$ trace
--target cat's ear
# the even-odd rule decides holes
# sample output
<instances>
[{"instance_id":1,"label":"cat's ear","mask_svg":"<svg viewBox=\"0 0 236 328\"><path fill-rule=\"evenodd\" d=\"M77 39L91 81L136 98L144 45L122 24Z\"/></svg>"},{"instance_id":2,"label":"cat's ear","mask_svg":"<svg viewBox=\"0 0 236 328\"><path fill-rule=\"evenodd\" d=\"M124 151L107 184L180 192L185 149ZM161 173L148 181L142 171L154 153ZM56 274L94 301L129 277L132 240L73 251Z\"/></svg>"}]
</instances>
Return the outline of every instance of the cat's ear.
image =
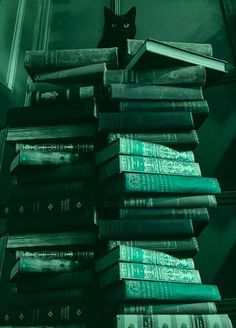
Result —
<instances>
[{"instance_id":1,"label":"cat's ear","mask_svg":"<svg viewBox=\"0 0 236 328\"><path fill-rule=\"evenodd\" d=\"M104 14L105 20L108 20L114 16L113 12L107 7L105 5L104 10Z\"/></svg>"},{"instance_id":2,"label":"cat's ear","mask_svg":"<svg viewBox=\"0 0 236 328\"><path fill-rule=\"evenodd\" d=\"M136 12L136 8L134 5L125 15L130 18L134 20L135 18Z\"/></svg>"}]
</instances>

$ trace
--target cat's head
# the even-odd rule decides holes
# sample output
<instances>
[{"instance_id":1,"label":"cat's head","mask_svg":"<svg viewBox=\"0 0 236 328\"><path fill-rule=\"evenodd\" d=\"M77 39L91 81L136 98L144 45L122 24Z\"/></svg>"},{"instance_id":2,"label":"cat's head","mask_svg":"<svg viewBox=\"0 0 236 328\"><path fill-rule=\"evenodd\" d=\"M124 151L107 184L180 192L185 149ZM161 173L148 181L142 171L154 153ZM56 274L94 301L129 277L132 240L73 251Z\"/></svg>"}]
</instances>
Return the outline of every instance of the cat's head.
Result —
<instances>
[{"instance_id":1,"label":"cat's head","mask_svg":"<svg viewBox=\"0 0 236 328\"><path fill-rule=\"evenodd\" d=\"M115 15L109 8L105 7L104 6L105 27L106 30L110 32L110 35L113 35L114 38L125 39L131 39L135 37L136 29L135 21L136 11L136 7L132 7L126 14L122 15Z\"/></svg>"}]
</instances>

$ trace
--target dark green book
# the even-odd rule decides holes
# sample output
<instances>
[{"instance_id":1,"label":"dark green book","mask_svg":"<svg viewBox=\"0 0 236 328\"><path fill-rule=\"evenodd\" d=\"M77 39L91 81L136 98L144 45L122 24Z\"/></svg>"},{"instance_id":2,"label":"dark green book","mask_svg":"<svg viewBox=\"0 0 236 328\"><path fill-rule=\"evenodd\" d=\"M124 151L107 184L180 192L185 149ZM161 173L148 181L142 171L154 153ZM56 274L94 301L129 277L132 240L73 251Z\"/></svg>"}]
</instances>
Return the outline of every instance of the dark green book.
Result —
<instances>
[{"instance_id":1,"label":"dark green book","mask_svg":"<svg viewBox=\"0 0 236 328\"><path fill-rule=\"evenodd\" d=\"M129 327L142 328L147 326L154 327L158 321L159 327L165 327L174 328L181 327L196 328L194 327L211 328L215 327L224 328L232 328L232 324L230 319L227 314L200 314L196 315L190 314L181 314L183 315L175 314L153 314L143 315L127 314L123 315L119 314L113 319L112 326L114 328L127 328Z\"/></svg>"},{"instance_id":2,"label":"dark green book","mask_svg":"<svg viewBox=\"0 0 236 328\"><path fill-rule=\"evenodd\" d=\"M54 182L69 182L83 180L88 180L86 179L92 180L95 175L95 168L91 160L90 162L73 164L71 165L63 165L61 166L57 165L49 167L35 167L30 166L30 171L28 170L29 166L19 167L17 169L17 175L16 177L17 185L35 184Z\"/></svg>"},{"instance_id":3,"label":"dark green book","mask_svg":"<svg viewBox=\"0 0 236 328\"><path fill-rule=\"evenodd\" d=\"M90 209L93 205L93 201L92 197L82 195L74 196L71 197L51 198L28 201L23 200L14 202L12 201L5 204L0 204L0 217L8 217L10 218L19 217L19 218L40 216L41 218L50 216L55 217L55 216L59 217L71 215L78 215L83 214L83 210L89 207Z\"/></svg>"},{"instance_id":4,"label":"dark green book","mask_svg":"<svg viewBox=\"0 0 236 328\"><path fill-rule=\"evenodd\" d=\"M69 250L41 250L37 251L23 250L16 250L15 255L16 261L20 258L32 258L51 259L69 259L85 261L93 260L94 258L94 251L84 250L85 251L75 249L71 250L67 249Z\"/></svg>"},{"instance_id":5,"label":"dark green book","mask_svg":"<svg viewBox=\"0 0 236 328\"><path fill-rule=\"evenodd\" d=\"M177 176L165 175L149 174L139 173L123 173L118 175L118 177L110 178L107 182L104 188L105 193L111 195L116 195L122 193L142 193L146 194L150 193L171 194L187 194L185 193L194 194L217 194L221 192L219 184L216 178L194 177Z\"/></svg>"},{"instance_id":6,"label":"dark green book","mask_svg":"<svg viewBox=\"0 0 236 328\"><path fill-rule=\"evenodd\" d=\"M104 63L94 63L96 64L92 64L78 67L74 67L55 71L51 72L45 72L37 73L33 75L33 80L37 82L78 82L88 84L88 83L93 84L101 83L103 79L104 71L106 71L106 64ZM68 93L68 98L70 98L70 93ZM66 100L66 98L63 99Z\"/></svg>"},{"instance_id":7,"label":"dark green book","mask_svg":"<svg viewBox=\"0 0 236 328\"><path fill-rule=\"evenodd\" d=\"M194 269L194 263L192 258L180 259L169 255L163 252L156 251L123 245L119 245L119 246L112 250L107 254L99 258L95 262L95 268L96 272L100 272L108 268L118 262L125 262L142 263L152 265L158 265L174 267L179 268L190 269Z\"/></svg>"},{"instance_id":8,"label":"dark green book","mask_svg":"<svg viewBox=\"0 0 236 328\"><path fill-rule=\"evenodd\" d=\"M178 67L172 68L154 69L137 71L131 70L108 70L104 71L103 83L106 87L111 84L126 84L157 85L169 85L192 86L199 86L204 85L206 79L206 75L205 68L201 66L190 66L188 67Z\"/></svg>"},{"instance_id":9,"label":"dark green book","mask_svg":"<svg viewBox=\"0 0 236 328\"><path fill-rule=\"evenodd\" d=\"M89 154L94 152L95 148L95 144L93 143L85 143L80 142L76 143L44 143L46 144L38 143L16 143L15 146L15 151L17 152L23 150L32 150L37 151L35 150L42 151L64 151L74 153L85 154Z\"/></svg>"},{"instance_id":10,"label":"dark green book","mask_svg":"<svg viewBox=\"0 0 236 328\"><path fill-rule=\"evenodd\" d=\"M112 310L108 310L107 313L118 314L139 314L143 315L154 314L216 314L217 312L215 302L201 302L197 303L193 303L173 304L147 304L143 303L133 304L121 304L116 308Z\"/></svg>"},{"instance_id":11,"label":"dark green book","mask_svg":"<svg viewBox=\"0 0 236 328\"><path fill-rule=\"evenodd\" d=\"M104 288L109 285L117 282L123 279L137 280L148 281L162 281L182 283L193 284L201 284L201 280L200 275L198 270L178 268L174 267L166 266L162 266L139 263L118 262L111 267L102 272L98 276L99 284L100 288Z\"/></svg>"},{"instance_id":12,"label":"dark green book","mask_svg":"<svg viewBox=\"0 0 236 328\"><path fill-rule=\"evenodd\" d=\"M86 249L93 247L96 241L97 235L95 231L81 231L77 232L44 233L40 234L26 234L12 235L8 235L7 244L7 248L11 249L28 248L32 248L36 247L40 248L45 247L56 247L67 246L71 247L73 246L77 247L82 247L86 246Z\"/></svg>"},{"instance_id":13,"label":"dark green book","mask_svg":"<svg viewBox=\"0 0 236 328\"><path fill-rule=\"evenodd\" d=\"M58 289L56 290L71 288L87 286L94 286L96 281L94 272L90 269L82 269L77 271L60 273L54 274L43 274L37 276L31 274L18 276L17 283L17 291L34 291L36 292L42 290L53 290Z\"/></svg>"},{"instance_id":14,"label":"dark green book","mask_svg":"<svg viewBox=\"0 0 236 328\"><path fill-rule=\"evenodd\" d=\"M185 150L193 150L199 143L199 139L196 130L192 130L190 131L184 131L177 133L108 133L106 137L107 144L109 144L120 138L124 138L132 140L137 140L151 143L160 144L178 149Z\"/></svg>"},{"instance_id":15,"label":"dark green book","mask_svg":"<svg viewBox=\"0 0 236 328\"><path fill-rule=\"evenodd\" d=\"M101 203L99 202L98 206L102 207L102 208L106 207L115 208L121 207L122 208L135 208L133 209L142 208L148 209L157 208L181 208L185 209L190 208L198 208L217 207L217 201L215 195L195 195L193 196L180 196L162 197L164 196L158 197L147 197L143 196L131 197L123 197L118 199L112 200L105 200Z\"/></svg>"},{"instance_id":16,"label":"dark green book","mask_svg":"<svg viewBox=\"0 0 236 328\"><path fill-rule=\"evenodd\" d=\"M98 169L98 175L100 182L121 173L142 173L149 174L166 175L187 176L191 177L195 176L200 177L201 173L200 167L198 163L192 162L177 161L164 158L143 157L139 156L125 155L118 155L112 159L102 164Z\"/></svg>"},{"instance_id":17,"label":"dark green book","mask_svg":"<svg viewBox=\"0 0 236 328\"><path fill-rule=\"evenodd\" d=\"M128 139L121 137L104 148L96 152L95 157L95 162L97 166L116 156L121 154L124 155L131 155L147 157L169 159L177 161L194 162L194 155L192 151L178 151L169 147L158 144L150 143L137 140Z\"/></svg>"},{"instance_id":18,"label":"dark green book","mask_svg":"<svg viewBox=\"0 0 236 328\"><path fill-rule=\"evenodd\" d=\"M109 240L105 245L105 252L110 251L120 245L126 245L132 247L136 247L143 248L155 251L161 251L175 256L182 257L194 257L198 253L199 249L197 238L193 237L192 238L188 238L176 240L160 239L156 240L152 239L146 240Z\"/></svg>"},{"instance_id":19,"label":"dark green book","mask_svg":"<svg viewBox=\"0 0 236 328\"><path fill-rule=\"evenodd\" d=\"M160 68L191 65L199 65L204 67L208 70L219 71L217 72L225 73L228 71L227 62L210 56L201 55L192 51L183 49L157 40L151 39L147 39L144 44L140 47L133 57L130 59L125 68L128 69L137 69Z\"/></svg>"},{"instance_id":20,"label":"dark green book","mask_svg":"<svg viewBox=\"0 0 236 328\"><path fill-rule=\"evenodd\" d=\"M198 86L194 87L190 87L158 85L120 84L110 84L105 91L106 97L111 100L203 100L202 87Z\"/></svg>"},{"instance_id":21,"label":"dark green book","mask_svg":"<svg viewBox=\"0 0 236 328\"><path fill-rule=\"evenodd\" d=\"M10 280L17 280L20 276L36 274L37 275L61 273L68 272L77 271L81 269L86 267L86 263L82 261L70 259L50 259L34 258L30 258L22 257L17 260L10 273Z\"/></svg>"},{"instance_id":22,"label":"dark green book","mask_svg":"<svg viewBox=\"0 0 236 328\"><path fill-rule=\"evenodd\" d=\"M117 48L101 48L99 49L93 48L89 49L70 49L48 50L34 50L26 51L24 60L24 64L25 68L32 78L36 73L40 72L55 71L55 70L64 69L75 67L80 67L100 63L106 63L109 68L116 68L118 64Z\"/></svg>"},{"instance_id":23,"label":"dark green book","mask_svg":"<svg viewBox=\"0 0 236 328\"><path fill-rule=\"evenodd\" d=\"M216 285L194 284L186 284L170 282L139 281L129 280L122 280L122 281L113 286L103 290L103 299L105 303L116 303L122 301L157 301L165 303L182 302L189 302L218 301L221 299L220 294L218 289Z\"/></svg>"},{"instance_id":24,"label":"dark green book","mask_svg":"<svg viewBox=\"0 0 236 328\"><path fill-rule=\"evenodd\" d=\"M141 132L160 132L184 130L192 130L194 126L192 115L193 114L185 112L177 113L171 113L166 112L162 113L145 113L141 114L131 113L100 113L98 116L98 130L101 132Z\"/></svg>"},{"instance_id":25,"label":"dark green book","mask_svg":"<svg viewBox=\"0 0 236 328\"><path fill-rule=\"evenodd\" d=\"M175 219L145 220L98 220L98 235L99 239L122 239L120 240L132 239L136 240L141 239L145 239L147 240L164 238L171 237L179 238L182 237L190 237L194 235L192 220L187 219L183 220Z\"/></svg>"}]
</instances>

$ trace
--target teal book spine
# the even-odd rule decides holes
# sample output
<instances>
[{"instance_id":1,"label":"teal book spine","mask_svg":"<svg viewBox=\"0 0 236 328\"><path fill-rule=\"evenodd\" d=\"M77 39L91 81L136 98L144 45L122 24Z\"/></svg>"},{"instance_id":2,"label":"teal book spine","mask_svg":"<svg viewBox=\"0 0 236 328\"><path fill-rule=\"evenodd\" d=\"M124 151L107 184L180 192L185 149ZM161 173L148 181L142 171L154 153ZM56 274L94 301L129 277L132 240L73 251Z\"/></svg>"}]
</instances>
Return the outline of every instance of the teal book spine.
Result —
<instances>
[{"instance_id":1,"label":"teal book spine","mask_svg":"<svg viewBox=\"0 0 236 328\"><path fill-rule=\"evenodd\" d=\"M198 270L178 268L174 267L162 266L158 266L146 264L138 263L133 263L119 262L107 270L100 273L99 278L99 284L101 288L103 288L113 283L122 279L142 280L153 281L164 281L181 283L192 284L201 284L201 280L200 275Z\"/></svg>"},{"instance_id":2,"label":"teal book spine","mask_svg":"<svg viewBox=\"0 0 236 328\"><path fill-rule=\"evenodd\" d=\"M195 176L201 176L201 172L200 167L198 163L178 161L148 157L135 156L125 155L121 155L108 162L107 162L100 166L99 171L99 179L102 180L106 179L118 173L125 172L162 174L169 175Z\"/></svg>"},{"instance_id":3,"label":"teal book spine","mask_svg":"<svg viewBox=\"0 0 236 328\"><path fill-rule=\"evenodd\" d=\"M202 194L217 194L221 192L219 184L216 178L192 177L177 176L163 175L152 174L130 173L123 173L123 191L126 192L136 193L140 192L151 193L179 193Z\"/></svg>"},{"instance_id":4,"label":"teal book spine","mask_svg":"<svg viewBox=\"0 0 236 328\"><path fill-rule=\"evenodd\" d=\"M194 328L198 327L205 328L216 328L214 327L223 328L232 328L232 324L230 319L227 314L204 314L198 315L184 314L174 315L176 314L140 315L122 315L118 314L113 321L113 327L118 328L131 328L129 327L141 328L145 327L146 328L159 327L174 328L183 327Z\"/></svg>"}]
</instances>

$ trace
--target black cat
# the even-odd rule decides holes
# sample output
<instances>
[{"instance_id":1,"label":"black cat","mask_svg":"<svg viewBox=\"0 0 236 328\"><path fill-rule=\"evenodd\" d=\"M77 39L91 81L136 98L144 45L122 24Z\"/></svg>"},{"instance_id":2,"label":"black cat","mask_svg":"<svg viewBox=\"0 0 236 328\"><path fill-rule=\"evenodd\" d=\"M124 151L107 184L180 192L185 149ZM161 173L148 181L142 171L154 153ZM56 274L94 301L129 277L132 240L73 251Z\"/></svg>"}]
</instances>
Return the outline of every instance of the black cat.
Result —
<instances>
[{"instance_id":1,"label":"black cat","mask_svg":"<svg viewBox=\"0 0 236 328\"><path fill-rule=\"evenodd\" d=\"M111 10L104 6L104 16L105 20L102 39L98 42L98 48L118 47L118 52L119 62L121 63L124 56L127 50L127 44L126 39L132 39L135 37L136 31L135 19L136 13L136 7L132 7L126 14L120 16L113 14Z\"/></svg>"}]
</instances>

